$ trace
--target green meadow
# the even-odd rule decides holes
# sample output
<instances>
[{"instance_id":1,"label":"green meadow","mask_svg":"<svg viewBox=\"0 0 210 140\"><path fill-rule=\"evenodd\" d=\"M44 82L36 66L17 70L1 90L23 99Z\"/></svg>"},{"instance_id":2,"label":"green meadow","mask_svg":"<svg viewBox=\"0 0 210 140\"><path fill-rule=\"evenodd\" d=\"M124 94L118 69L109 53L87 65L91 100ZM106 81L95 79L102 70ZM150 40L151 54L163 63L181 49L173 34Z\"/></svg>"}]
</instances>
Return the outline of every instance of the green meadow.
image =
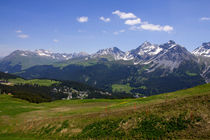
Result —
<instances>
[{"instance_id":1,"label":"green meadow","mask_svg":"<svg viewBox=\"0 0 210 140\"><path fill-rule=\"evenodd\" d=\"M131 91L133 88L129 86L131 85L127 84L126 85L120 84L113 84L112 87L112 92L122 92L131 93Z\"/></svg>"},{"instance_id":2,"label":"green meadow","mask_svg":"<svg viewBox=\"0 0 210 140\"><path fill-rule=\"evenodd\" d=\"M0 95L0 139L5 140L5 139L18 140L61 139L67 140L70 139L169 139L208 139L210 136L210 84L206 84L192 88L143 98L131 99L95 99L73 100L60 100L52 102L36 104L14 98L8 95Z\"/></svg>"},{"instance_id":3,"label":"green meadow","mask_svg":"<svg viewBox=\"0 0 210 140\"><path fill-rule=\"evenodd\" d=\"M28 84L33 85L46 86L50 86L54 84L59 84L60 82L52 80L44 79L39 79L25 80L21 78L18 78L14 79L9 79L8 82L14 84Z\"/></svg>"}]
</instances>

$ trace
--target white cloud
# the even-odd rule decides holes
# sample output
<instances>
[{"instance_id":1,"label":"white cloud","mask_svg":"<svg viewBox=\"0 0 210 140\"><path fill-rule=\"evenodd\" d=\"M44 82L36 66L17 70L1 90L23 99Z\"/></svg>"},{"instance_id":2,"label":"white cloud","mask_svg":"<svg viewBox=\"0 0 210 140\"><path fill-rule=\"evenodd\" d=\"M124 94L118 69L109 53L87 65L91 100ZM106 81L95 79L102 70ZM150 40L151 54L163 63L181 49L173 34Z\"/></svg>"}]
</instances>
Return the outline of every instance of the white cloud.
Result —
<instances>
[{"instance_id":1,"label":"white cloud","mask_svg":"<svg viewBox=\"0 0 210 140\"><path fill-rule=\"evenodd\" d=\"M209 21L210 19L210 17L203 17L201 18L200 19L200 20L205 21Z\"/></svg>"},{"instance_id":2,"label":"white cloud","mask_svg":"<svg viewBox=\"0 0 210 140\"><path fill-rule=\"evenodd\" d=\"M14 32L18 33L22 33L22 30L17 30Z\"/></svg>"},{"instance_id":3,"label":"white cloud","mask_svg":"<svg viewBox=\"0 0 210 140\"><path fill-rule=\"evenodd\" d=\"M56 39L53 40L54 43L58 43L60 41Z\"/></svg>"},{"instance_id":4,"label":"white cloud","mask_svg":"<svg viewBox=\"0 0 210 140\"><path fill-rule=\"evenodd\" d=\"M136 15L132 13L128 13L122 12L118 10L115 11L111 13L117 15L122 19L127 19L124 23L127 25L131 25L130 30L142 30L159 31L169 32L173 31L173 27L168 25L162 25L164 26L159 25L151 24L147 22L141 21L141 19L136 16ZM210 20L210 18L204 17L205 18L201 18L201 20ZM119 34L119 32L114 32L115 35ZM138 24L139 24L141 25L139 26L134 26Z\"/></svg>"},{"instance_id":5,"label":"white cloud","mask_svg":"<svg viewBox=\"0 0 210 140\"><path fill-rule=\"evenodd\" d=\"M160 31L161 30L161 26L160 25L148 24L144 24L140 26L142 29L147 30L156 31Z\"/></svg>"},{"instance_id":6,"label":"white cloud","mask_svg":"<svg viewBox=\"0 0 210 140\"><path fill-rule=\"evenodd\" d=\"M132 20L126 20L125 23L127 25L133 25L140 24L141 23L141 19L139 18Z\"/></svg>"},{"instance_id":7,"label":"white cloud","mask_svg":"<svg viewBox=\"0 0 210 140\"><path fill-rule=\"evenodd\" d=\"M173 31L173 27L168 25L163 26L159 25L149 24L150 23L145 23L141 25L140 24L141 29L145 30L156 31L163 31L168 32Z\"/></svg>"},{"instance_id":8,"label":"white cloud","mask_svg":"<svg viewBox=\"0 0 210 140\"><path fill-rule=\"evenodd\" d=\"M101 20L105 22L110 22L111 21L110 18L106 18L102 16L103 17L98 18Z\"/></svg>"},{"instance_id":9,"label":"white cloud","mask_svg":"<svg viewBox=\"0 0 210 140\"><path fill-rule=\"evenodd\" d=\"M81 23L88 22L88 17L82 16L83 17L79 17L78 16L77 21Z\"/></svg>"},{"instance_id":10,"label":"white cloud","mask_svg":"<svg viewBox=\"0 0 210 140\"><path fill-rule=\"evenodd\" d=\"M29 38L29 35L25 34L20 34L16 37L23 39Z\"/></svg>"},{"instance_id":11,"label":"white cloud","mask_svg":"<svg viewBox=\"0 0 210 140\"><path fill-rule=\"evenodd\" d=\"M168 25L164 25L166 26L163 26L163 31L168 32L169 32L173 31L173 27Z\"/></svg>"},{"instance_id":12,"label":"white cloud","mask_svg":"<svg viewBox=\"0 0 210 140\"><path fill-rule=\"evenodd\" d=\"M125 30L123 28L122 30L114 32L114 33L112 34L117 35L121 33L125 32Z\"/></svg>"},{"instance_id":13,"label":"white cloud","mask_svg":"<svg viewBox=\"0 0 210 140\"><path fill-rule=\"evenodd\" d=\"M122 12L118 10L115 11L111 13L117 15L122 19L127 19L136 18L136 16L132 13L128 13Z\"/></svg>"}]
</instances>

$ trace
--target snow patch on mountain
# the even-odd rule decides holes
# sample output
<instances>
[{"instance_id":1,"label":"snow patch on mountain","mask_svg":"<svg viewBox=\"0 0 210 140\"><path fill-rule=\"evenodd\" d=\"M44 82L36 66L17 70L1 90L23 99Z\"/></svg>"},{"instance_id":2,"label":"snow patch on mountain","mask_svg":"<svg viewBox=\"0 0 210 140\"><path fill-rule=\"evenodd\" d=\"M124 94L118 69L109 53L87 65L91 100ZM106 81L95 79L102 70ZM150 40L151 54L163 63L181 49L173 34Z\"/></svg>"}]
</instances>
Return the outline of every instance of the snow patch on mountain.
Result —
<instances>
[{"instance_id":1,"label":"snow patch on mountain","mask_svg":"<svg viewBox=\"0 0 210 140\"><path fill-rule=\"evenodd\" d=\"M172 72L174 69L179 67L181 63L187 60L192 60L196 61L195 57L183 47L177 44L173 41L170 41L164 44L159 46L161 49L162 47L162 51L161 51L156 55L148 60L143 62L143 64L151 64L151 69L148 71L150 72L154 71L157 68L167 68Z\"/></svg>"},{"instance_id":2,"label":"snow patch on mountain","mask_svg":"<svg viewBox=\"0 0 210 140\"><path fill-rule=\"evenodd\" d=\"M105 56L110 56L114 58L116 60L127 60L126 56L125 58L126 55L127 54L116 47L114 47L112 48L102 49L95 53L96 54L91 55L92 58L95 58Z\"/></svg>"},{"instance_id":3,"label":"snow patch on mountain","mask_svg":"<svg viewBox=\"0 0 210 140\"><path fill-rule=\"evenodd\" d=\"M18 50L14 51L11 55L10 53L10 56L18 55L26 57L44 57L49 59L53 59L59 61L69 60L73 58L76 58L89 56L89 54L83 52L77 53L69 53L71 54L63 53L54 53L50 51L42 49L38 49L40 50L31 51L25 50L27 51Z\"/></svg>"},{"instance_id":4,"label":"snow patch on mountain","mask_svg":"<svg viewBox=\"0 0 210 140\"><path fill-rule=\"evenodd\" d=\"M40 49L41 50L37 50L34 52L38 54L36 55L43 56L52 57L52 55L53 53L49 51Z\"/></svg>"},{"instance_id":5,"label":"snow patch on mountain","mask_svg":"<svg viewBox=\"0 0 210 140\"><path fill-rule=\"evenodd\" d=\"M92 57L112 56L115 60L126 60L124 61L132 60L134 65L142 64L145 65L150 65L150 70L148 71L153 71L158 68L166 68L172 71L176 68L178 68L181 63L186 60L195 60L195 57L183 47L175 43L175 42L171 40L166 43L161 45L151 44L152 43L146 41L137 48L127 52L124 52L119 49L115 47L113 48L103 49L92 55Z\"/></svg>"},{"instance_id":6,"label":"snow patch on mountain","mask_svg":"<svg viewBox=\"0 0 210 140\"><path fill-rule=\"evenodd\" d=\"M134 58L134 56L129 53L131 52L125 52L125 54L123 58L122 59L126 61L131 60L135 59Z\"/></svg>"},{"instance_id":7,"label":"snow patch on mountain","mask_svg":"<svg viewBox=\"0 0 210 140\"><path fill-rule=\"evenodd\" d=\"M162 51L162 47L161 49L158 45L154 45L148 42L144 42L140 47L135 50L138 51L138 55L146 55L144 54L152 56L157 54Z\"/></svg>"},{"instance_id":8,"label":"snow patch on mountain","mask_svg":"<svg viewBox=\"0 0 210 140\"><path fill-rule=\"evenodd\" d=\"M210 57L210 42L206 43L203 43L202 46L199 47L195 49L192 53L197 56L199 55L207 57Z\"/></svg>"}]
</instances>

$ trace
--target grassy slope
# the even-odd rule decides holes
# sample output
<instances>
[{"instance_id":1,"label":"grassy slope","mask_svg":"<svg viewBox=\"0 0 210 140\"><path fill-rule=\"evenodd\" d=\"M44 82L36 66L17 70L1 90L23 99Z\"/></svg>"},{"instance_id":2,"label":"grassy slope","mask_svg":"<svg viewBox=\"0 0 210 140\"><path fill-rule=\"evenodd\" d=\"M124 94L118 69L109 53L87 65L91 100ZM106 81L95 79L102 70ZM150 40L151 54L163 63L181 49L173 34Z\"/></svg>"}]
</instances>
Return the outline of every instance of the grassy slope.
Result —
<instances>
[{"instance_id":1,"label":"grassy slope","mask_svg":"<svg viewBox=\"0 0 210 140\"><path fill-rule=\"evenodd\" d=\"M22 69L26 69L36 65L40 65L53 64L55 61L52 59L47 58L43 57L41 58L38 56L26 56L28 57L22 56L16 56L11 58L8 60L12 62L11 65L12 66L14 66L18 64L21 64L22 68Z\"/></svg>"},{"instance_id":2,"label":"grassy slope","mask_svg":"<svg viewBox=\"0 0 210 140\"><path fill-rule=\"evenodd\" d=\"M40 86L50 86L54 84L58 84L60 82L52 80L38 79L29 80L25 80L21 78L17 78L15 79L10 79L7 81L13 84L28 84L32 85L36 84Z\"/></svg>"},{"instance_id":3,"label":"grassy slope","mask_svg":"<svg viewBox=\"0 0 210 140\"><path fill-rule=\"evenodd\" d=\"M122 85L124 84L113 84L112 87L112 92L122 92L131 93L131 90L134 88L130 87L130 84Z\"/></svg>"},{"instance_id":4,"label":"grassy slope","mask_svg":"<svg viewBox=\"0 0 210 140\"><path fill-rule=\"evenodd\" d=\"M55 101L56 102L37 104L32 104L22 100L12 98L11 96L4 95L0 95L0 139L57 139L55 138L64 139L75 137L79 139L88 137L92 138L96 138L96 133L98 138L105 138L105 136L112 138L116 137L120 138L124 137L132 139L133 137L140 138L153 138L157 137L170 138L210 138L210 84L205 84L207 85L198 86L194 88L158 95L145 98L133 99L109 100L102 99L92 100L93 99L85 100ZM170 132L165 132L164 128L170 128ZM153 128L157 128L156 123L162 127L153 130ZM184 117L178 117L184 114Z\"/></svg>"}]
</instances>

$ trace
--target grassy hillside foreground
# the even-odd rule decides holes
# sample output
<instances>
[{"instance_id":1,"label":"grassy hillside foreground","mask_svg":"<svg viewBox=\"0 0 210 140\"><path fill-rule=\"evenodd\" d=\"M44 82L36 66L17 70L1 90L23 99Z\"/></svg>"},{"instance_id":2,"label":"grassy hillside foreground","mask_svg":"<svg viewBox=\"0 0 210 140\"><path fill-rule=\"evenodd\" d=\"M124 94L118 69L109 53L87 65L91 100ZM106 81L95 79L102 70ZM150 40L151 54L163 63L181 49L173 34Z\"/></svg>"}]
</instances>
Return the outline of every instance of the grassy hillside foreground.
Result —
<instances>
[{"instance_id":1,"label":"grassy hillside foreground","mask_svg":"<svg viewBox=\"0 0 210 140\"><path fill-rule=\"evenodd\" d=\"M152 96L146 98L132 99L116 99L112 100L106 99L68 100L56 101L48 103L34 104L6 95L0 95L0 139L6 139L17 140L21 139L25 140L44 139L120 139L150 139L173 138L196 139L206 139L210 138L210 84L199 86L193 88L170 93Z\"/></svg>"}]
</instances>

